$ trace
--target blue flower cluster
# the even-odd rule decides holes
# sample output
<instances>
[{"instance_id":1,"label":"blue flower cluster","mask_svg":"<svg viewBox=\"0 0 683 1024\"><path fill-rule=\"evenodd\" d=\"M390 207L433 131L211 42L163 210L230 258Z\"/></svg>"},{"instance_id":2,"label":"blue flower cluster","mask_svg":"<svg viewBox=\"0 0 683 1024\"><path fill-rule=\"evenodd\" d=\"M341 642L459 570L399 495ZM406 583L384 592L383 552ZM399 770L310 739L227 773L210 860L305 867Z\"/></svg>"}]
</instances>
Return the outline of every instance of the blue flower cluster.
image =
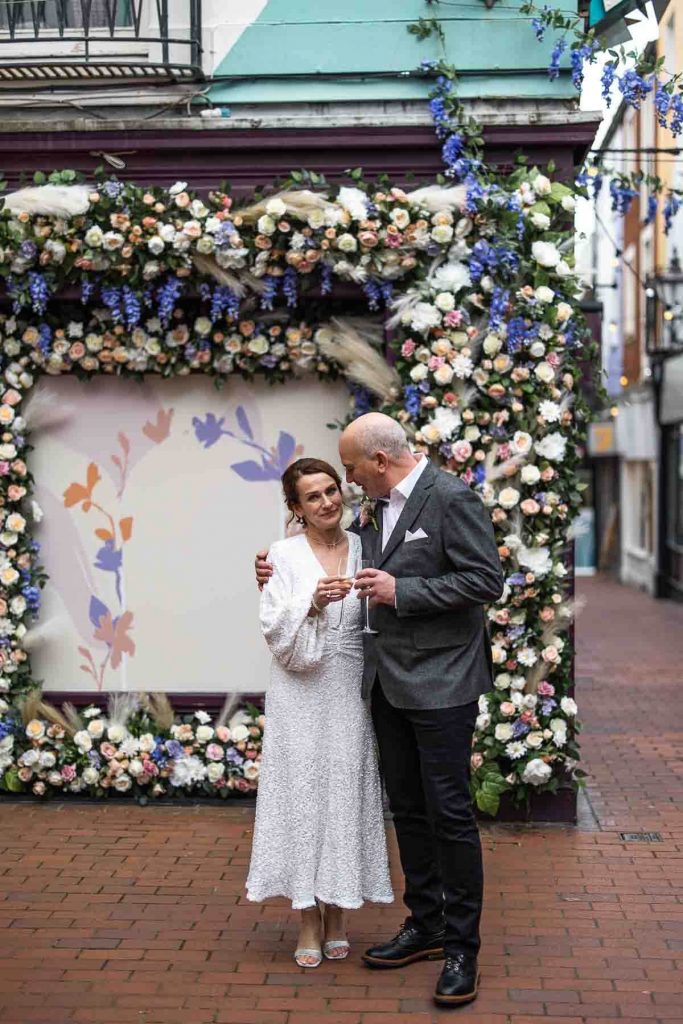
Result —
<instances>
[{"instance_id":1,"label":"blue flower cluster","mask_svg":"<svg viewBox=\"0 0 683 1024\"><path fill-rule=\"evenodd\" d=\"M421 398L417 386L413 384L405 385L404 392L404 409L412 418L419 414L421 407Z\"/></svg>"},{"instance_id":2,"label":"blue flower cluster","mask_svg":"<svg viewBox=\"0 0 683 1024\"><path fill-rule=\"evenodd\" d=\"M296 307L298 300L298 275L296 270L290 266L285 269L282 281L282 289L288 307Z\"/></svg>"},{"instance_id":3,"label":"blue flower cluster","mask_svg":"<svg viewBox=\"0 0 683 1024\"><path fill-rule=\"evenodd\" d=\"M167 326L170 322L176 303L182 292L183 287L181 280L174 275L170 275L166 280L157 290L156 296L158 304L158 316L163 326Z\"/></svg>"},{"instance_id":4,"label":"blue flower cluster","mask_svg":"<svg viewBox=\"0 0 683 1024\"><path fill-rule=\"evenodd\" d=\"M654 221L658 210L658 200L656 195L649 195L647 199L647 206L646 215L643 221L643 226L646 226Z\"/></svg>"},{"instance_id":5,"label":"blue flower cluster","mask_svg":"<svg viewBox=\"0 0 683 1024\"><path fill-rule=\"evenodd\" d=\"M121 322L123 318L121 306L121 291L118 287L102 285L100 289L100 296L104 304L110 311L115 324Z\"/></svg>"},{"instance_id":6,"label":"blue flower cluster","mask_svg":"<svg viewBox=\"0 0 683 1024\"><path fill-rule=\"evenodd\" d=\"M665 234L669 234L673 224L673 220L677 213L681 205L681 200L680 196L672 192L668 195L663 208L663 212L665 224Z\"/></svg>"},{"instance_id":7,"label":"blue flower cluster","mask_svg":"<svg viewBox=\"0 0 683 1024\"><path fill-rule=\"evenodd\" d=\"M560 60L567 47L567 42L563 38L556 40L551 53L551 61L548 70L548 76L551 81L555 80L559 77L560 67Z\"/></svg>"},{"instance_id":8,"label":"blue flower cluster","mask_svg":"<svg viewBox=\"0 0 683 1024\"><path fill-rule=\"evenodd\" d=\"M645 79L633 69L628 69L618 80L618 87L623 96L626 103L635 109L639 109L642 102L653 89L654 79Z\"/></svg>"},{"instance_id":9,"label":"blue flower cluster","mask_svg":"<svg viewBox=\"0 0 683 1024\"><path fill-rule=\"evenodd\" d=\"M277 295L279 284L279 279L273 275L267 274L262 278L263 286L263 290L260 297L260 308L266 310L272 310L274 306L274 301Z\"/></svg>"},{"instance_id":10,"label":"blue flower cluster","mask_svg":"<svg viewBox=\"0 0 683 1024\"><path fill-rule=\"evenodd\" d=\"M601 92L602 98L608 108L611 106L612 97L611 90L616 77L617 70L617 66L616 62L609 62L604 65L601 77Z\"/></svg>"},{"instance_id":11,"label":"blue flower cluster","mask_svg":"<svg viewBox=\"0 0 683 1024\"><path fill-rule=\"evenodd\" d=\"M134 327L140 322L141 316L141 302L136 292L127 285L123 285L122 292L122 297L124 316L126 325L129 329Z\"/></svg>"},{"instance_id":12,"label":"blue flower cluster","mask_svg":"<svg viewBox=\"0 0 683 1024\"><path fill-rule=\"evenodd\" d=\"M34 312L41 314L45 312L50 295L50 291L46 280L43 274L38 271L29 271L28 276L28 288L31 301L31 305Z\"/></svg>"},{"instance_id":13,"label":"blue flower cluster","mask_svg":"<svg viewBox=\"0 0 683 1024\"><path fill-rule=\"evenodd\" d=\"M29 585L27 585L21 588L21 592L27 603L28 610L35 614L39 611L41 602L41 593L38 587Z\"/></svg>"},{"instance_id":14,"label":"blue flower cluster","mask_svg":"<svg viewBox=\"0 0 683 1024\"><path fill-rule=\"evenodd\" d=\"M637 191L618 179L611 179L609 187L611 202L611 209L620 214L626 214L630 208L633 201L638 195Z\"/></svg>"},{"instance_id":15,"label":"blue flower cluster","mask_svg":"<svg viewBox=\"0 0 683 1024\"><path fill-rule=\"evenodd\" d=\"M492 292L489 316L489 327L494 330L501 326L503 321L509 300L509 290L496 286Z\"/></svg>"}]
</instances>

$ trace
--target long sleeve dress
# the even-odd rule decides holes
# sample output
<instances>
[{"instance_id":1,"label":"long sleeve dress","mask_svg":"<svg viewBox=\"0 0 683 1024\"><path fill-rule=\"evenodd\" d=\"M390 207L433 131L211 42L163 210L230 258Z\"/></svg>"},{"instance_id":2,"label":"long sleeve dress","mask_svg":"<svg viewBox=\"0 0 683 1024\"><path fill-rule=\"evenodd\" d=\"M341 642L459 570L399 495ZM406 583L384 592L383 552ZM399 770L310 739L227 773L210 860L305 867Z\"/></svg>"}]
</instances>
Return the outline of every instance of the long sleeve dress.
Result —
<instances>
[{"instance_id":1,"label":"long sleeve dress","mask_svg":"<svg viewBox=\"0 0 683 1024\"><path fill-rule=\"evenodd\" d=\"M342 602L332 604L315 618L308 615L317 581L326 574L303 534L274 543L268 555L275 572L262 593L260 616L262 631L273 655L270 682L266 698L266 721L250 869L247 882L247 898L256 901L279 895L291 900L293 909L311 907L317 899L348 909L360 907L365 900L389 904L393 899L388 867L380 785L370 713L360 694L363 663L360 602L353 593ZM360 538L349 533L349 575L358 570L361 555Z\"/></svg>"}]
</instances>

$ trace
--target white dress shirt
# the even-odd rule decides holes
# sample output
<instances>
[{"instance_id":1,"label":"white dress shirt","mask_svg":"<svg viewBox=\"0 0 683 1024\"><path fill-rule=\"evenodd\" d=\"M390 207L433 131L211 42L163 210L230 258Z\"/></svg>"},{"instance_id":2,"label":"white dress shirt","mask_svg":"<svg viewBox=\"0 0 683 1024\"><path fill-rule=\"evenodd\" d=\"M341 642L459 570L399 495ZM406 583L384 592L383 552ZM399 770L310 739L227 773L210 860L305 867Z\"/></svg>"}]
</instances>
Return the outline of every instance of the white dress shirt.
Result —
<instances>
[{"instance_id":1,"label":"white dress shirt","mask_svg":"<svg viewBox=\"0 0 683 1024\"><path fill-rule=\"evenodd\" d=\"M413 470L390 491L388 503L384 505L382 521L382 550L384 550L403 509L420 477L427 465L428 459L422 455L418 460Z\"/></svg>"}]
</instances>

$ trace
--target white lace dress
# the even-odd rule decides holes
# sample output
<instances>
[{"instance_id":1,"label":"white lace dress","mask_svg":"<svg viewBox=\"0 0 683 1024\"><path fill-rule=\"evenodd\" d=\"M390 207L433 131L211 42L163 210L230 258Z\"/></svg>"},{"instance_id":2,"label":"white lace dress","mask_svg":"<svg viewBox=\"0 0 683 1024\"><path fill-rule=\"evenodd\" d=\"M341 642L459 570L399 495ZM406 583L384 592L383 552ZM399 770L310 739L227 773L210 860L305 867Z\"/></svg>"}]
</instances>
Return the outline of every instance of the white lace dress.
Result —
<instances>
[{"instance_id":1,"label":"white lace dress","mask_svg":"<svg viewBox=\"0 0 683 1024\"><path fill-rule=\"evenodd\" d=\"M341 603L332 604L317 617L307 616L317 580L326 574L303 534L274 543L268 555L275 572L262 594L260 614L262 631L273 655L270 683L266 698L266 722L247 895L254 902L278 895L290 899L295 910L313 906L316 899L348 909L360 907L365 900L389 904L393 899L388 866L379 776L369 709L360 697L362 669L361 602L352 594ZM359 537L349 533L349 575L357 570L361 554Z\"/></svg>"}]
</instances>

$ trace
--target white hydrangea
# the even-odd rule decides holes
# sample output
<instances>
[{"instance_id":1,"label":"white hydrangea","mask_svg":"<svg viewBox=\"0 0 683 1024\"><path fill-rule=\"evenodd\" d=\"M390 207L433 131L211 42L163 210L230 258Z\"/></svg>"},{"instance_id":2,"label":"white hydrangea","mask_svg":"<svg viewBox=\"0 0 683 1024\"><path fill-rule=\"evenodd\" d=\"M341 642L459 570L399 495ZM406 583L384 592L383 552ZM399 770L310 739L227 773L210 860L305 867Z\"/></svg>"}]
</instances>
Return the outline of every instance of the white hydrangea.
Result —
<instances>
[{"instance_id":1,"label":"white hydrangea","mask_svg":"<svg viewBox=\"0 0 683 1024\"><path fill-rule=\"evenodd\" d=\"M455 294L461 290L471 286L471 278L469 269L466 264L459 261L451 261L440 266L429 279L430 286L436 291L447 291Z\"/></svg>"},{"instance_id":2,"label":"white hydrangea","mask_svg":"<svg viewBox=\"0 0 683 1024\"><path fill-rule=\"evenodd\" d=\"M562 462L565 456L567 441L565 437L558 432L552 432L534 443L534 447L537 453L542 457L552 461Z\"/></svg>"},{"instance_id":3,"label":"white hydrangea","mask_svg":"<svg viewBox=\"0 0 683 1024\"><path fill-rule=\"evenodd\" d=\"M543 546L537 547L528 547L522 544L517 550L516 557L519 565L534 573L537 578L544 578L552 569L552 559L549 549Z\"/></svg>"},{"instance_id":4,"label":"white hydrangea","mask_svg":"<svg viewBox=\"0 0 683 1024\"><path fill-rule=\"evenodd\" d=\"M523 781L535 786L540 786L549 780L552 774L552 767L546 763L540 758L534 758L528 762L524 769L522 776Z\"/></svg>"}]
</instances>

